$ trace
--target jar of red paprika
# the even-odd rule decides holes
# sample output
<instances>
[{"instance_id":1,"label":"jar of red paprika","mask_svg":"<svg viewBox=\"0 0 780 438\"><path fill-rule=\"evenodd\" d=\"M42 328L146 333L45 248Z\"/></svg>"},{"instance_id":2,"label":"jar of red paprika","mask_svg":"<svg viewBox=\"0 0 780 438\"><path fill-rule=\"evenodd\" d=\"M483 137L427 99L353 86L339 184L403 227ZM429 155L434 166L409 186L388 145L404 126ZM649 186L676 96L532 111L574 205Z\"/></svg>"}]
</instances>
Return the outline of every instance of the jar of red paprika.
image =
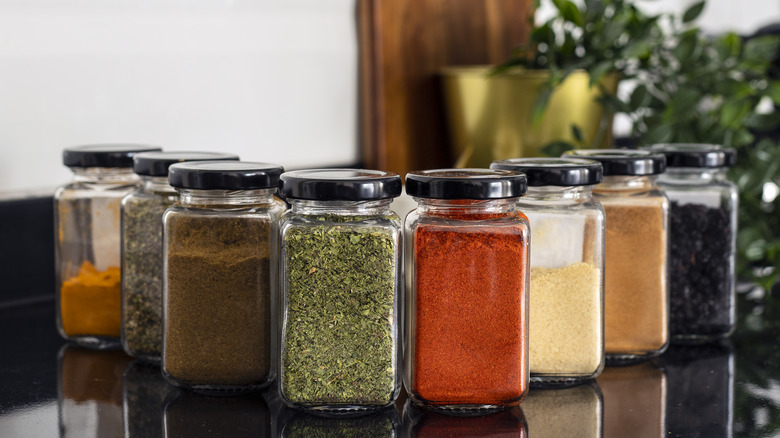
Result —
<instances>
[{"instance_id":1,"label":"jar of red paprika","mask_svg":"<svg viewBox=\"0 0 780 438\"><path fill-rule=\"evenodd\" d=\"M592 197L592 188L602 180L602 165L594 160L551 158L520 158L493 162L490 168L520 171L526 174L529 187L526 195L517 204L529 219L532 231L533 248L530 259L529 350L531 385L570 385L599 376L604 366L604 258L605 214L601 204Z\"/></svg>"},{"instance_id":2,"label":"jar of red paprika","mask_svg":"<svg viewBox=\"0 0 780 438\"><path fill-rule=\"evenodd\" d=\"M408 321L405 382L411 398L417 403L448 409L487 409L518 405L526 395L529 382L528 353L528 299L529 227L527 217L516 208L517 201L526 191L526 176L520 172L480 169L445 169L409 173L406 178L406 190L419 204L406 218L405 229L407 239Z\"/></svg>"}]
</instances>

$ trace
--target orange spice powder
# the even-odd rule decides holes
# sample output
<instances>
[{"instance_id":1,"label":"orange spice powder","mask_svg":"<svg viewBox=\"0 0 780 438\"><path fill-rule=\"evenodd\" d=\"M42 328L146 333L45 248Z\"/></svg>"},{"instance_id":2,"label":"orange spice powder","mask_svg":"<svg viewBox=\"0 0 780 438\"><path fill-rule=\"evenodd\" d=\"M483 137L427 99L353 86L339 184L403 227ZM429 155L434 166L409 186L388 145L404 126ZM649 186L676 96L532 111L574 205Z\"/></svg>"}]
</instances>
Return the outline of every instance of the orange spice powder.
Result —
<instances>
[{"instance_id":1,"label":"orange spice powder","mask_svg":"<svg viewBox=\"0 0 780 438\"><path fill-rule=\"evenodd\" d=\"M119 337L121 321L120 300L121 283L120 268L116 267L110 267L104 271L98 271L91 262L85 261L80 267L78 275L63 282L60 294L60 313L63 329L68 336L82 335L105 336Z\"/></svg>"}]
</instances>

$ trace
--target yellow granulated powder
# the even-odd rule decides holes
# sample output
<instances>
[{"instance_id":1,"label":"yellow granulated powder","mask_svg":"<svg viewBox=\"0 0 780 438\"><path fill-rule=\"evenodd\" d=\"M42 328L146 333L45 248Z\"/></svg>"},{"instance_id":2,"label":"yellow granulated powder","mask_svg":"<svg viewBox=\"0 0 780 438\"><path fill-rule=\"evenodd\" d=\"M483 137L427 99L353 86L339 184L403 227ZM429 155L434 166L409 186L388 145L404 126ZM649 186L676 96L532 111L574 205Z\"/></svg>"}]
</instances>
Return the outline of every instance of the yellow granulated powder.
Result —
<instances>
[{"instance_id":1,"label":"yellow granulated powder","mask_svg":"<svg viewBox=\"0 0 780 438\"><path fill-rule=\"evenodd\" d=\"M589 376L596 372L602 362L603 352L603 309L601 287L601 273L595 266L585 263L577 263L560 268L532 268L530 277L529 328L529 352L530 372L532 376L554 375L559 376Z\"/></svg>"}]
</instances>

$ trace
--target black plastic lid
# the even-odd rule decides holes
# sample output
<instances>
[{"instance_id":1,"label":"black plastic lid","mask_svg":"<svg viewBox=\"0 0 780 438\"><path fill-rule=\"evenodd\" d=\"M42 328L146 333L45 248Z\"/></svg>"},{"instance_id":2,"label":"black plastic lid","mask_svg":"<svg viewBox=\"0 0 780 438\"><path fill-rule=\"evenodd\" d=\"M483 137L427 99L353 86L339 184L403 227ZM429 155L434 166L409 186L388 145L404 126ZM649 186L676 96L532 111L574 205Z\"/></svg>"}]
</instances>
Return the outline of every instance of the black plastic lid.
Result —
<instances>
[{"instance_id":1,"label":"black plastic lid","mask_svg":"<svg viewBox=\"0 0 780 438\"><path fill-rule=\"evenodd\" d=\"M666 157L668 167L714 168L723 167L729 167L736 164L736 151L732 148L727 148L722 146L710 144L672 143L674 144L659 144L651 146L645 149L658 153L663 153Z\"/></svg>"},{"instance_id":2,"label":"black plastic lid","mask_svg":"<svg viewBox=\"0 0 780 438\"><path fill-rule=\"evenodd\" d=\"M364 201L386 199L398 197L402 190L402 182L400 176L395 173L375 170L355 169L310 169L286 172L280 177L280 195L287 198L307 200L334 201Z\"/></svg>"},{"instance_id":3,"label":"black plastic lid","mask_svg":"<svg viewBox=\"0 0 780 438\"><path fill-rule=\"evenodd\" d=\"M600 162L603 167L603 174L606 176L619 175L633 175L637 176L661 174L666 170L666 160L663 154L651 152L646 150L620 149L590 149L588 150L573 150L565 152L561 157L568 158L582 158L595 160Z\"/></svg>"},{"instance_id":4,"label":"black plastic lid","mask_svg":"<svg viewBox=\"0 0 780 438\"><path fill-rule=\"evenodd\" d=\"M71 147L63 149L63 165L70 167L78 167L85 168L96 167L119 168L127 167L132 169L134 155L139 153L161 151L161 147L138 144L96 144L94 145L88 145Z\"/></svg>"},{"instance_id":5,"label":"black plastic lid","mask_svg":"<svg viewBox=\"0 0 780 438\"><path fill-rule=\"evenodd\" d=\"M412 172L406 175L406 190L407 194L414 197L440 199L497 199L519 197L525 194L527 189L527 182L526 175L519 172L504 170L474 169L438 169Z\"/></svg>"},{"instance_id":6,"label":"black plastic lid","mask_svg":"<svg viewBox=\"0 0 780 438\"><path fill-rule=\"evenodd\" d=\"M490 169L512 170L525 173L529 186L578 186L598 184L602 179L602 165L599 161L573 158L518 158L492 162Z\"/></svg>"},{"instance_id":7,"label":"black plastic lid","mask_svg":"<svg viewBox=\"0 0 780 438\"><path fill-rule=\"evenodd\" d=\"M138 154L133 157L134 161L133 170L136 174L154 177L164 177L168 175L168 169L171 165L182 162L201 161L238 161L240 156L232 154L205 152L173 152L147 152Z\"/></svg>"},{"instance_id":8,"label":"black plastic lid","mask_svg":"<svg viewBox=\"0 0 780 438\"><path fill-rule=\"evenodd\" d=\"M200 161L196 162L187 162L174 164L169 167L169 183L172 187L191 189L214 190L250 190L276 188L278 184L279 178L283 171L283 167L275 164L237 161Z\"/></svg>"}]
</instances>

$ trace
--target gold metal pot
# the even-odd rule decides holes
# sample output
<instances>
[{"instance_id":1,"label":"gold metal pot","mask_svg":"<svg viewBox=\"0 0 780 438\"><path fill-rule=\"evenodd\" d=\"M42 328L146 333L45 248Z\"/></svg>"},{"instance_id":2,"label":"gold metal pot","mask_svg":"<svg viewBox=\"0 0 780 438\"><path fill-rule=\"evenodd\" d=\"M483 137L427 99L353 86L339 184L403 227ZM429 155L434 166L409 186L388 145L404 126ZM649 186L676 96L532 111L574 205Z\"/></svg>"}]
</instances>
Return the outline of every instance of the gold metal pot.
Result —
<instances>
[{"instance_id":1,"label":"gold metal pot","mask_svg":"<svg viewBox=\"0 0 780 438\"><path fill-rule=\"evenodd\" d=\"M488 167L493 160L521 157L542 156L540 149L554 141L566 141L576 143L571 130L572 123L580 127L587 144L592 145L597 135L600 123L605 123L603 139L598 146L609 146L611 142L611 118L602 121L603 107L595 100L601 95L598 87L589 87L589 77L586 71L574 72L553 92L545 114L537 126L533 126L531 113L535 101L542 86L549 78L549 71L516 69L497 75L489 76L491 67L455 67L444 69L442 77L451 144L457 167ZM606 76L602 84L614 94L617 87L618 75Z\"/></svg>"}]
</instances>

